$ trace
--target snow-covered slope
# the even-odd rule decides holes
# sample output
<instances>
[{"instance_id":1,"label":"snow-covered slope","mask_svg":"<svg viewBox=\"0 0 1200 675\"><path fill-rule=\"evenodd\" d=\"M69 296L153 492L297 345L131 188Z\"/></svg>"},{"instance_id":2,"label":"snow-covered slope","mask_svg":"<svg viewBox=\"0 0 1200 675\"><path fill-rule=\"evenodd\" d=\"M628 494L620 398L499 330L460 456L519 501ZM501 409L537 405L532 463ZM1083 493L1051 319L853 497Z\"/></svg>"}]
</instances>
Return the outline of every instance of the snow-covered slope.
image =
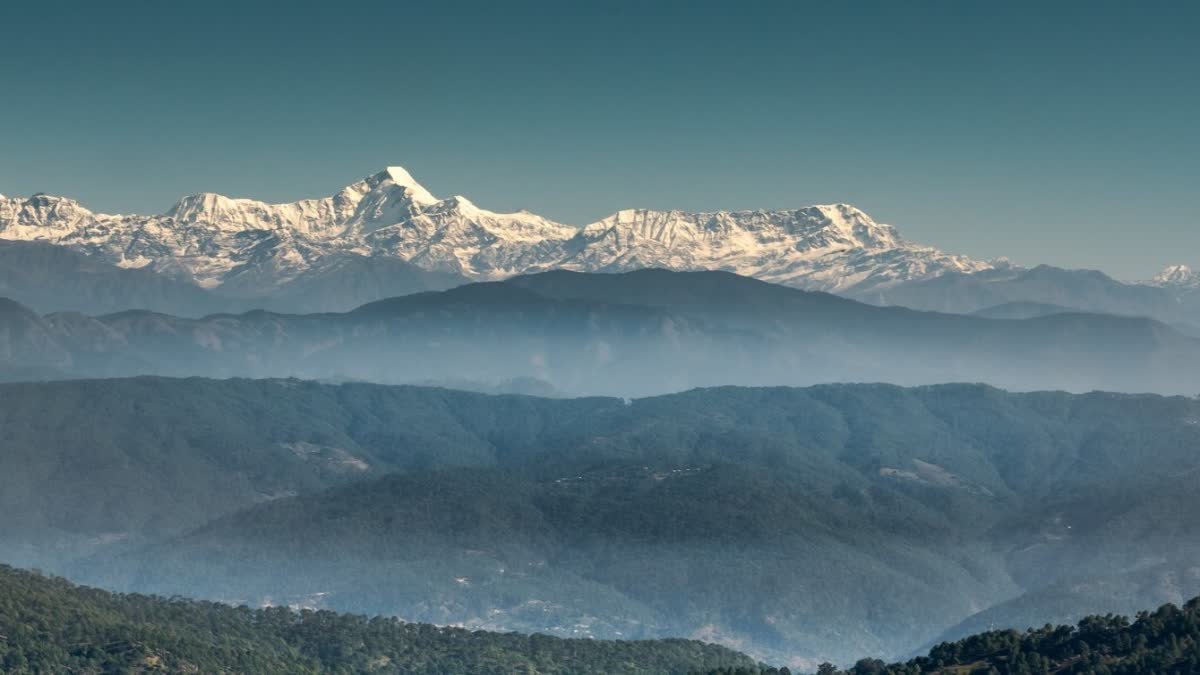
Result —
<instances>
[{"instance_id":1,"label":"snow-covered slope","mask_svg":"<svg viewBox=\"0 0 1200 675\"><path fill-rule=\"evenodd\" d=\"M439 200L400 167L391 167L324 198L274 204L207 193L186 196L165 214L154 216L97 214L68 198L40 194L27 198L0 198L0 239L43 241L69 247L123 267L145 268L237 295L266 295L335 259L349 255L397 258L427 270L486 280L557 268L585 271L620 271L649 267L683 270L717 269L809 289L859 292L949 272L975 272L993 265L904 241L891 226L877 223L861 211L844 203L791 210L690 213L675 211L625 210L584 227L558 223L528 212L498 213L482 209L460 195Z\"/></svg>"},{"instance_id":2,"label":"snow-covered slope","mask_svg":"<svg viewBox=\"0 0 1200 675\"><path fill-rule=\"evenodd\" d=\"M1178 290L1191 290L1200 289L1200 274L1185 265L1180 264L1169 266L1149 281L1149 285Z\"/></svg>"},{"instance_id":3,"label":"snow-covered slope","mask_svg":"<svg viewBox=\"0 0 1200 675\"><path fill-rule=\"evenodd\" d=\"M892 226L876 223L866 213L846 204L812 206L795 210L692 213L677 211L625 210L585 227L574 242L573 251L559 266L584 271L622 271L651 266L677 270L724 270L769 281L815 290L841 291L857 287L876 287L953 271L966 272L989 268L989 264L903 241Z\"/></svg>"}]
</instances>

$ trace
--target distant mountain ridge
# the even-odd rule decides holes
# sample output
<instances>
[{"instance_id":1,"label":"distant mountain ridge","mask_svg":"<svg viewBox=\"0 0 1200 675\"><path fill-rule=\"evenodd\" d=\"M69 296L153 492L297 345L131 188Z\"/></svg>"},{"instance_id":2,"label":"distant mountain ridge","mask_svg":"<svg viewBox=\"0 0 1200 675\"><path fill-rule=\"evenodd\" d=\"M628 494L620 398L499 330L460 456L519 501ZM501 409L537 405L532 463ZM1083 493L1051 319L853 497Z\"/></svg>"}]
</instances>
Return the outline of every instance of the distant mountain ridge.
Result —
<instances>
[{"instance_id":1,"label":"distant mountain ridge","mask_svg":"<svg viewBox=\"0 0 1200 675\"><path fill-rule=\"evenodd\" d=\"M647 395L715 385L798 385L845 381L881 381L907 385L977 380L1016 390L1041 389L1139 391L1192 394L1200 377L1200 341L1152 319L1075 312L1006 320L874 306L826 293L804 291L722 272L675 272L651 269L614 275L555 271L380 300L343 313L287 314L259 311L192 318L135 310L93 317L70 311L42 316L14 302L0 307L0 377L11 380L142 375L288 377L392 383L473 381L484 387L524 381L567 394Z\"/></svg>"},{"instance_id":2,"label":"distant mountain ridge","mask_svg":"<svg viewBox=\"0 0 1200 675\"><path fill-rule=\"evenodd\" d=\"M1200 289L1200 273L1196 272L1186 265L1169 265L1150 281L1150 285L1166 288L1191 289Z\"/></svg>"},{"instance_id":3,"label":"distant mountain ridge","mask_svg":"<svg viewBox=\"0 0 1200 675\"><path fill-rule=\"evenodd\" d=\"M848 296L874 304L903 306L924 310L970 314L1013 303L1058 306L1067 311L1150 317L1171 324L1200 324L1200 286L1185 266L1174 266L1148 283L1124 283L1096 270L1071 270L1045 265L1028 268L1000 263L992 268L968 273L950 272L936 277L909 281L865 292L849 292Z\"/></svg>"},{"instance_id":4,"label":"distant mountain ridge","mask_svg":"<svg viewBox=\"0 0 1200 675\"><path fill-rule=\"evenodd\" d=\"M679 271L720 270L804 289L834 292L872 303L968 314L1010 301L1055 304L1081 311L1153 317L1168 323L1200 324L1200 274L1176 264L1146 283L1125 283L1092 271L1018 267L1002 259L983 261L907 241L890 225L879 223L849 204L816 205L798 209L692 212L676 210L626 209L583 227L559 223L526 211L499 213L484 209L462 196L436 197L403 168L392 166L325 197L278 204L208 193L185 196L162 215L110 215L95 213L72 199L40 193L27 198L0 196L0 240L35 241L68 248L115 267L151 272L219 293L227 312L253 307L279 311L343 311L372 300L426 290L442 290L471 281L488 281L556 269L593 272L621 272L654 267ZM12 297L47 312L64 303L55 295L32 293ZM146 291L110 298L127 309L160 309L146 304ZM198 317L212 301L183 304L173 312Z\"/></svg>"},{"instance_id":5,"label":"distant mountain ridge","mask_svg":"<svg viewBox=\"0 0 1200 675\"><path fill-rule=\"evenodd\" d=\"M339 255L378 256L403 260L423 270L487 281L554 268L588 271L622 271L650 267L684 270L719 269L801 287L823 290L871 289L951 271L966 272L990 268L990 264L904 241L892 226L877 223L855 207L839 204L784 210L724 211L705 213L629 209L583 227L558 223L529 212L498 213L482 209L464 197L436 198L401 167L390 167L326 197L277 205L207 193L186 196L163 215L110 215L94 213L70 198L40 194L25 198L0 198L0 239L43 241L69 247L121 267L147 269L236 296L267 295Z\"/></svg>"},{"instance_id":6,"label":"distant mountain ridge","mask_svg":"<svg viewBox=\"0 0 1200 675\"><path fill-rule=\"evenodd\" d=\"M110 294L103 309L163 309L154 300L165 286L199 286L215 294L189 301L179 292L170 313L200 317L217 305L225 312L259 309L294 312L345 311L368 301L557 269L611 273L641 269L719 270L799 288L837 293L869 303L967 314L1009 303L1057 304L1069 310L1152 317L1169 324L1200 326L1200 276L1185 265L1172 265L1148 282L1125 282L1092 270L1070 270L1041 265L1029 269L1000 258L982 261L906 241L893 226L878 222L850 204L828 204L796 209L693 212L678 210L625 209L583 227L553 221L525 210L506 214L481 208L465 197L437 198L401 167L389 167L328 196L278 204L205 192L184 197L162 215L110 215L93 213L71 198L46 195L0 198L0 239L66 247L115 269L138 269L142 276L125 275L126 294ZM62 267L62 280L32 292L7 294L44 312L74 304L72 292L88 275ZM12 263L18 274L45 277L40 269L25 270L19 259ZM136 280L149 289L127 286Z\"/></svg>"}]
</instances>

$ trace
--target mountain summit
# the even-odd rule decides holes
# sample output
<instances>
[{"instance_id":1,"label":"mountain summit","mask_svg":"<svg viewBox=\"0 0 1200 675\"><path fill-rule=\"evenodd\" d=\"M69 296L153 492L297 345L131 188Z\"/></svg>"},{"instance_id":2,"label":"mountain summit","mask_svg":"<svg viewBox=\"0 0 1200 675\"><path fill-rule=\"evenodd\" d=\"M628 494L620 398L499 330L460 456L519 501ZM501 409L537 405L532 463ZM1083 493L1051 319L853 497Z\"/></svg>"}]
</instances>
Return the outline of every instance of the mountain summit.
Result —
<instances>
[{"instance_id":1,"label":"mountain summit","mask_svg":"<svg viewBox=\"0 0 1200 675\"><path fill-rule=\"evenodd\" d=\"M1150 285L1169 288L1178 288L1185 289L1200 288L1200 273L1196 272L1186 265L1179 264L1168 266L1151 280Z\"/></svg>"},{"instance_id":2,"label":"mountain summit","mask_svg":"<svg viewBox=\"0 0 1200 675\"><path fill-rule=\"evenodd\" d=\"M464 197L437 198L402 167L390 166L327 197L275 204L205 192L185 197L161 216L95 214L71 199L41 194L26 198L0 198L0 239L41 241L70 248L125 268L145 268L208 288L218 288L235 295L264 295L347 256L395 259L427 271L457 275L478 281L559 268L581 271L624 271L652 266L678 270L723 270L808 289L862 292L954 271L967 273L991 268L991 264L907 242L889 225L877 223L864 212L845 203L786 210L719 211L706 213L628 209L583 227L555 222L529 212L499 213L480 208Z\"/></svg>"}]
</instances>

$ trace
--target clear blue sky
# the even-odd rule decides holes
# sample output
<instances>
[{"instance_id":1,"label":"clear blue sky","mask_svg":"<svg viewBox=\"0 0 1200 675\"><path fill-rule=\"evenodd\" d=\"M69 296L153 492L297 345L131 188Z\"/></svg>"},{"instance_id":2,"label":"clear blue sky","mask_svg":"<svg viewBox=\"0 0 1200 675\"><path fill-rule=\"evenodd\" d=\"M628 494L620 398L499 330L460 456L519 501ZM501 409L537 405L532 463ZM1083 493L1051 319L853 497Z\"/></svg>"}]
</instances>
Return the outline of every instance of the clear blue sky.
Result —
<instances>
[{"instance_id":1,"label":"clear blue sky","mask_svg":"<svg viewBox=\"0 0 1200 675\"><path fill-rule=\"evenodd\" d=\"M481 206L499 210L527 208L564 222L585 223L624 207L732 209L850 201L911 239L970 255L1099 268L1125 278L1146 277L1168 261L1200 264L1200 3L1190 2L727 2L285 2L68 2L8 0L0 11L0 194L62 193L107 212L162 212L184 193L208 191L280 201L324 194L389 164L403 164L436 195L465 194Z\"/></svg>"}]
</instances>

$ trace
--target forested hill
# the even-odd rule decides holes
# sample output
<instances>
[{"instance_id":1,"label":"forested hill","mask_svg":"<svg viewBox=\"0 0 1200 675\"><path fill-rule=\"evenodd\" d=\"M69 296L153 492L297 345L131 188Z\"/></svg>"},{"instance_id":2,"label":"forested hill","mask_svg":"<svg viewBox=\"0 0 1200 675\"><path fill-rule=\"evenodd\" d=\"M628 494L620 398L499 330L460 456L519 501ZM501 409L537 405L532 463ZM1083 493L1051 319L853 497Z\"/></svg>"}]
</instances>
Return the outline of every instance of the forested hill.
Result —
<instances>
[{"instance_id":1,"label":"forested hill","mask_svg":"<svg viewBox=\"0 0 1200 675\"><path fill-rule=\"evenodd\" d=\"M727 649L690 640L620 641L570 640L545 636L473 631L324 611L296 611L281 607L254 610L215 603L131 594L115 594L0 565L0 670L6 673L106 672L300 673L511 674L637 674L706 673L710 675L780 675L789 671L757 665L750 658ZM1069 675L1186 675L1200 672L1200 601L1199 597L1180 607L1168 604L1130 619L1112 615L1087 617L1076 626L1047 626L1026 631L994 631L935 646L928 655L903 663L889 664L866 658L845 671L823 664L819 675L1020 675L1046 673Z\"/></svg>"},{"instance_id":2,"label":"forested hill","mask_svg":"<svg viewBox=\"0 0 1200 675\"><path fill-rule=\"evenodd\" d=\"M1014 394L974 384L904 389L885 385L833 385L801 389L717 388L644 399L542 399L401 386L276 381L139 379L0 384L0 561L45 569L100 588L202 598L258 606L267 601L473 628L608 639L687 637L718 642L795 671L871 655L895 660L927 645L997 628L1073 622L1091 613L1127 613L1200 595L1199 556L1200 400L1180 397L1050 393Z\"/></svg>"},{"instance_id":3,"label":"forested hill","mask_svg":"<svg viewBox=\"0 0 1200 675\"><path fill-rule=\"evenodd\" d=\"M286 674L316 673L493 674L663 674L754 666L750 658L725 648L687 640L629 641L568 640L539 635L478 632L323 611L295 611L285 608L251 609L207 602L109 593L0 565L0 671L7 673L117 673L172 672Z\"/></svg>"},{"instance_id":4,"label":"forested hill","mask_svg":"<svg viewBox=\"0 0 1200 675\"><path fill-rule=\"evenodd\" d=\"M992 631L934 647L928 655L903 663L887 664L875 659L863 659L844 672L829 664L822 665L817 675L1039 675L1193 675L1200 672L1200 598L1195 598L1181 607L1169 603L1152 612L1140 612L1132 623L1127 617L1111 615L1086 617L1075 626L1047 626L1022 632L1012 630ZM710 671L709 675L773 675L780 671L770 668L735 666Z\"/></svg>"}]
</instances>

